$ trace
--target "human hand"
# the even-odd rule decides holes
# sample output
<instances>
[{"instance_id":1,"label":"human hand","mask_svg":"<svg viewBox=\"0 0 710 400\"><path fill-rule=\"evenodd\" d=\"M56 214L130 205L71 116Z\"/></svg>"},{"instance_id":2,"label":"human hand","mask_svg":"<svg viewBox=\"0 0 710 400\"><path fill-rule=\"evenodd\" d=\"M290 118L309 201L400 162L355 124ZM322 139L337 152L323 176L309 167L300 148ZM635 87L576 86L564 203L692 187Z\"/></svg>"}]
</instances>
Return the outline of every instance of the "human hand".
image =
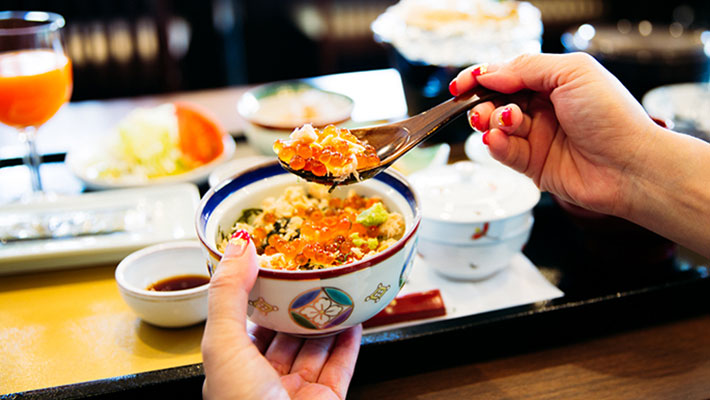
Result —
<instances>
[{"instance_id":1,"label":"human hand","mask_svg":"<svg viewBox=\"0 0 710 400\"><path fill-rule=\"evenodd\" d=\"M336 336L305 340L252 325L248 327L246 317L248 295L256 279L258 268L255 246L245 231L238 231L230 242L220 263L210 282L208 317L202 342L203 363L205 374L203 393L205 399L239 398L244 399L344 399L352 376L359 349L362 330L361 326L354 327Z\"/></svg>"},{"instance_id":2,"label":"human hand","mask_svg":"<svg viewBox=\"0 0 710 400\"><path fill-rule=\"evenodd\" d=\"M476 106L469 113L469 120L474 128L487 132L483 138L494 158L532 178L541 190L551 192L563 199L595 211L622 216L629 215L631 183L635 172L647 167L642 159L643 148L651 143L658 128L639 104L612 74L607 71L590 56L583 53L560 55L543 54L521 56L507 64L469 67L461 72L450 86L452 94L462 93L480 84L490 89L509 94L509 104L487 102Z\"/></svg>"}]
</instances>

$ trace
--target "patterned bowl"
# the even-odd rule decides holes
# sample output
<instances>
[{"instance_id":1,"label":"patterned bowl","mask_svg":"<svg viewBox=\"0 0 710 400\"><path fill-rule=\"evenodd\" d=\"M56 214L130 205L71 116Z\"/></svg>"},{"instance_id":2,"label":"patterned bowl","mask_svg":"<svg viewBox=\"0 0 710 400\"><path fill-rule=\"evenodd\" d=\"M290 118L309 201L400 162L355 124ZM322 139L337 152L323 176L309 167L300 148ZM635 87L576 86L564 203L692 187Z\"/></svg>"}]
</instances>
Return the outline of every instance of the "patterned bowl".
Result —
<instances>
[{"instance_id":1,"label":"patterned bowl","mask_svg":"<svg viewBox=\"0 0 710 400\"><path fill-rule=\"evenodd\" d=\"M404 284L413 264L421 215L417 197L410 186L400 174L388 170L367 181L334 189L333 196L344 195L352 188L364 196L378 195L389 209L402 213L407 228L402 238L392 246L376 255L344 266L312 271L286 271L261 268L256 283L249 296L248 316L252 322L275 331L306 337L314 337L332 335L367 320L387 306ZM277 196L288 186L305 183L294 175L283 170L277 162L272 161L255 166L223 181L212 189L203 197L196 215L197 232L211 272L215 270L222 255L215 245L225 232L230 232L234 222L246 208L252 207L268 196Z\"/></svg>"}]
</instances>

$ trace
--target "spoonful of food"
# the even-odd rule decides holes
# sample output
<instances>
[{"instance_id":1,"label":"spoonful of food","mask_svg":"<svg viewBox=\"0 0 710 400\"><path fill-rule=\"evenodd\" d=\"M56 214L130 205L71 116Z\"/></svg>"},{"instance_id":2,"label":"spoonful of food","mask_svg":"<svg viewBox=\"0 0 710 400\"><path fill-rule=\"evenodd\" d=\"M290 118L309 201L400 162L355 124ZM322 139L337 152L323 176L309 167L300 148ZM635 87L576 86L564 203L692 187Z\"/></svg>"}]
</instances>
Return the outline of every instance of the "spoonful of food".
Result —
<instances>
[{"instance_id":1,"label":"spoonful of food","mask_svg":"<svg viewBox=\"0 0 710 400\"><path fill-rule=\"evenodd\" d=\"M453 120L477 104L492 100L502 94L478 86L472 90L448 100L428 110L407 119L387 124L350 130L331 126L319 130L307 125L294 131L287 141L278 140L273 146L283 168L309 181L333 186L353 183L371 178L390 166L399 158Z\"/></svg>"}]
</instances>

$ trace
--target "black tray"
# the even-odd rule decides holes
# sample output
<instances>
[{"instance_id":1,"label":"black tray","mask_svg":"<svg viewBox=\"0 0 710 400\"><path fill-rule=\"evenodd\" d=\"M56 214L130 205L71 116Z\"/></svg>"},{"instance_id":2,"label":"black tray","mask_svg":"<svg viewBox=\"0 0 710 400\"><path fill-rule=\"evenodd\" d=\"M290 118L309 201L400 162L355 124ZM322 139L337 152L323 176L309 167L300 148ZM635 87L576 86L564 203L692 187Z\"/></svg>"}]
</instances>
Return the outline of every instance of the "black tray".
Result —
<instances>
[{"instance_id":1,"label":"black tray","mask_svg":"<svg viewBox=\"0 0 710 400\"><path fill-rule=\"evenodd\" d=\"M632 234L600 236L598 229L590 229L565 211L548 195L544 194L534 211L536 222L524 253L548 279L566 294L558 299L455 319L434 322L365 335L352 385L394 378L483 359L524 352L648 324L652 324L709 311L710 283L707 260L685 249L646 232L638 238ZM203 375L202 365L198 364L8 395L1 398L125 398L131 396L177 396L181 398L200 398ZM412 362L412 354L428 362Z\"/></svg>"}]
</instances>

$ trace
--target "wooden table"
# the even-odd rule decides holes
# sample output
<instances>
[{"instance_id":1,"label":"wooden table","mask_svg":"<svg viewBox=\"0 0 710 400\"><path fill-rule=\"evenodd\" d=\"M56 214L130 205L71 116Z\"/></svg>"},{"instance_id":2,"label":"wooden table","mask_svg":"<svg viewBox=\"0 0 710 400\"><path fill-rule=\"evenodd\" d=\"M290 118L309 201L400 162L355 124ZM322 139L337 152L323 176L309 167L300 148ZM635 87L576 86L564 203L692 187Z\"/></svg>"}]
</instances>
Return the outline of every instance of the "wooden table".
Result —
<instances>
[{"instance_id":1,"label":"wooden table","mask_svg":"<svg viewBox=\"0 0 710 400\"><path fill-rule=\"evenodd\" d=\"M575 248L560 243L569 234L557 232L564 221L554 205L546 204L536 211L536 227L528 249L530 258L568 293L559 301L491 314L459 323L440 326L436 334L414 329L383 344L372 343L362 347L349 399L557 398L710 398L710 288L706 260L687 261L676 256L669 265L627 265L618 285L603 286L599 282L616 276L611 266L599 266L599 272L580 271L574 263L580 261ZM118 398L133 396L199 398L203 378L195 345L201 335L201 327L189 329L187 335L156 332L128 317L129 311L117 301L107 303L111 311L128 322L125 335L143 335L134 343L146 359L138 367L130 365L126 376L76 384L95 377L63 371L58 381L40 382L26 389L45 388L24 394L25 398L52 398L92 396ZM154 97L71 104L46 130L55 129L56 135L40 134L40 150L45 153L63 153L70 144L104 131L134 107L178 99L194 101L214 110L230 132L239 133L242 123L233 107L244 88L227 88L209 91ZM57 271L34 280L31 276L1 278L0 295L34 287L50 300L62 298L62 285L89 293L94 290L110 293L112 265L62 273ZM354 116L362 120L395 118L406 112L400 92L392 94L395 101L371 102L357 78L382 79L375 85L384 88L399 85L396 71L382 71L319 78L322 86L337 90L347 81L360 108ZM16 342L30 338L27 334L12 335L5 331L3 349L34 349L34 354L25 354L24 361L33 362L37 375L45 368L62 368L62 359L41 359L54 351ZM11 135L0 132L0 159L15 157L21 152ZM5 363L0 374L0 390L14 372L11 364ZM93 358L87 353L87 367L97 369L107 361ZM28 298L27 314L40 312ZM463 156L460 144L452 148L455 159ZM175 364L154 361L179 355ZM646 274L656 274L662 268L659 279L646 279ZM96 287L85 284L93 278L102 283ZM129 375L158 368L155 373ZM115 356L120 362L137 361ZM71 384L65 387L49 388L45 386ZM58 351L58 357L71 357ZM6 302L0 308L14 306ZM601 276L599 281L586 278Z\"/></svg>"},{"instance_id":2,"label":"wooden table","mask_svg":"<svg viewBox=\"0 0 710 400\"><path fill-rule=\"evenodd\" d=\"M395 364L400 368L406 368L405 363L419 363L402 374L382 371L383 376L377 377L374 371L364 371L364 364L373 365L373 360L361 361L348 397L352 399L585 399L706 399L710 397L710 314L702 314L661 323L649 323L619 332L592 335L572 328L579 336L571 338L566 335L555 335L557 343L544 342L544 346L524 337L528 332L523 331L504 335L510 341L522 341L509 348L499 341L494 349L486 348L487 344L476 341L474 336L469 343L461 342L457 344L462 349L444 352L434 344L428 349L416 350ZM367 358L378 358L372 354Z\"/></svg>"}]
</instances>

